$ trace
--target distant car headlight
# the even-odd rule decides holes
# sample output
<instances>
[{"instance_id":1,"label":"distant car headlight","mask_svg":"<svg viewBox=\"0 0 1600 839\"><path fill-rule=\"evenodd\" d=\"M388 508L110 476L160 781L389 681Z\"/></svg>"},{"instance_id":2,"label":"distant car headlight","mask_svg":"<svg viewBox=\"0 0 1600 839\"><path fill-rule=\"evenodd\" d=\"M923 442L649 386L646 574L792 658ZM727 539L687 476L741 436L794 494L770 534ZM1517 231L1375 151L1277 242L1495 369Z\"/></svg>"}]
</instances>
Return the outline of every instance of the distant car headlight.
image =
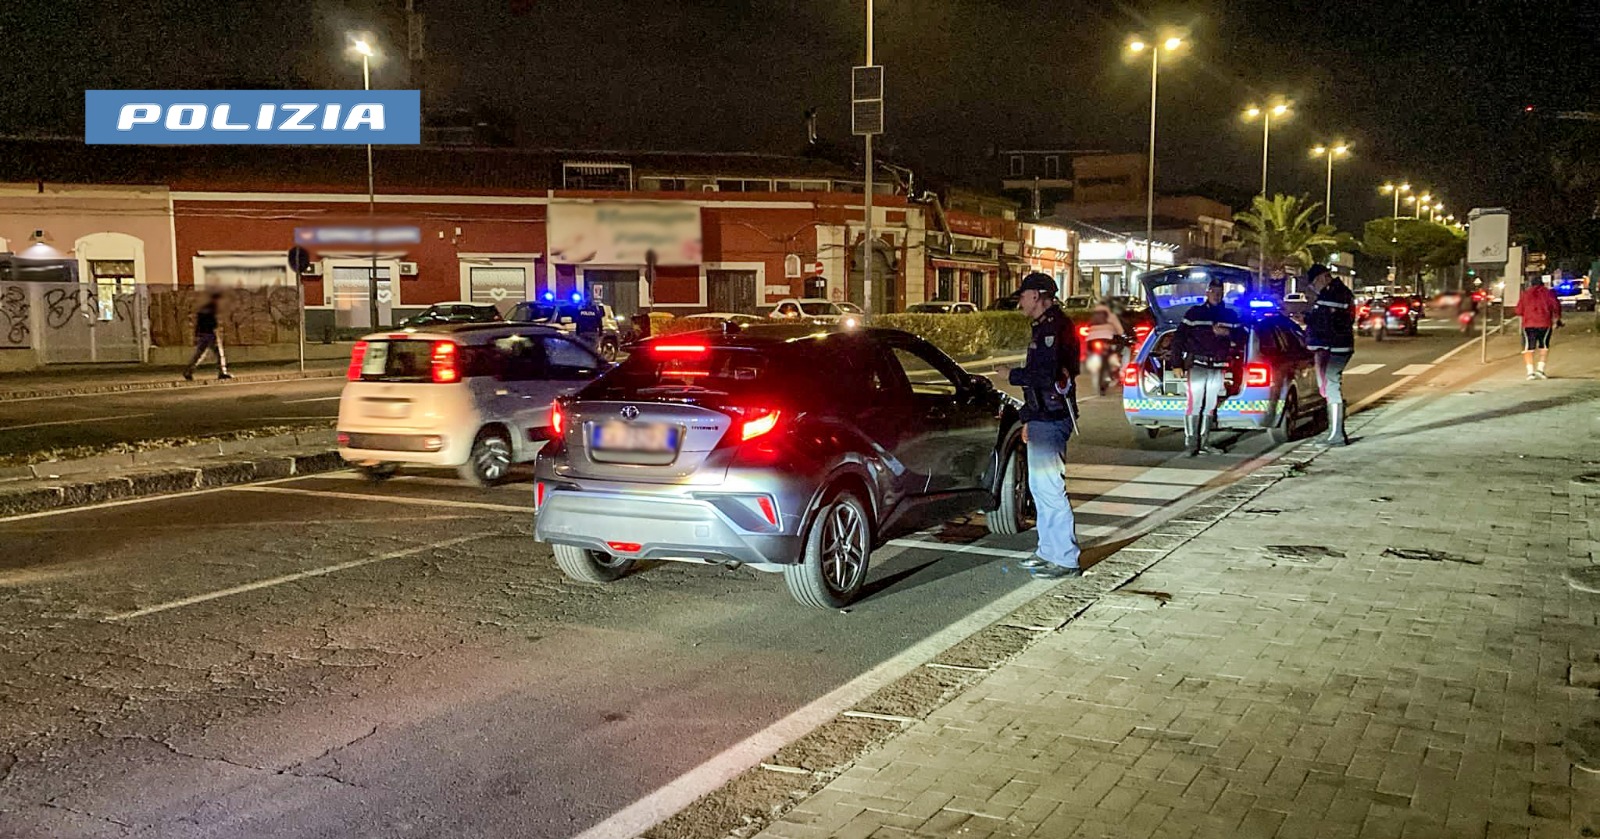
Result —
<instances>
[{"instance_id":1,"label":"distant car headlight","mask_svg":"<svg viewBox=\"0 0 1600 839\"><path fill-rule=\"evenodd\" d=\"M848 328L854 328L859 326L860 322L858 318L853 316L848 316L842 319L843 325Z\"/></svg>"}]
</instances>

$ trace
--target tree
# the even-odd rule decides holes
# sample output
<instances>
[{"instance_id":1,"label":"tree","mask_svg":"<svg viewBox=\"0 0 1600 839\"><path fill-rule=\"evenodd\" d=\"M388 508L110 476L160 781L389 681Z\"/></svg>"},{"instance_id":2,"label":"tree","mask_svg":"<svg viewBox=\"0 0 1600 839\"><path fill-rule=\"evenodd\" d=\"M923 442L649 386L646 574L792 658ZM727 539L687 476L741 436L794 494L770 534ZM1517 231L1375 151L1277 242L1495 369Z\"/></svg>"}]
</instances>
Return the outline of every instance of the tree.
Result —
<instances>
[{"instance_id":1,"label":"tree","mask_svg":"<svg viewBox=\"0 0 1600 839\"><path fill-rule=\"evenodd\" d=\"M1466 255L1466 233L1452 226L1415 218L1375 218L1364 226L1361 250L1369 256L1393 262L1396 268L1396 279L1410 278L1420 284L1424 271L1431 269L1436 272L1459 265Z\"/></svg>"},{"instance_id":2,"label":"tree","mask_svg":"<svg viewBox=\"0 0 1600 839\"><path fill-rule=\"evenodd\" d=\"M1291 272L1302 272L1315 262L1327 259L1328 255L1354 239L1340 236L1332 225L1316 224L1312 221L1322 205L1300 197L1277 194L1270 198L1255 196L1251 209L1235 214L1235 239L1223 244L1223 253L1240 253L1260 265L1264 276L1282 276Z\"/></svg>"}]
</instances>

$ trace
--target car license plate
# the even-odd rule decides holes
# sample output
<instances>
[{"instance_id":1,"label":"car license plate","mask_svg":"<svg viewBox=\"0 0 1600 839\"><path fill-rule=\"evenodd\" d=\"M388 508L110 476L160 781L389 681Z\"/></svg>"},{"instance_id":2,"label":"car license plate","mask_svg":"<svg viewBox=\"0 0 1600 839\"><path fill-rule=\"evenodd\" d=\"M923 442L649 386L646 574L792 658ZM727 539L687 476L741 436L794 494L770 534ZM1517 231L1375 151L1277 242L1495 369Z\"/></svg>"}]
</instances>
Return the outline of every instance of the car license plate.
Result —
<instances>
[{"instance_id":1,"label":"car license plate","mask_svg":"<svg viewBox=\"0 0 1600 839\"><path fill-rule=\"evenodd\" d=\"M610 421L595 425L591 433L591 444L594 448L604 450L644 452L663 452L676 451L679 442L680 428L660 423L629 423Z\"/></svg>"}]
</instances>

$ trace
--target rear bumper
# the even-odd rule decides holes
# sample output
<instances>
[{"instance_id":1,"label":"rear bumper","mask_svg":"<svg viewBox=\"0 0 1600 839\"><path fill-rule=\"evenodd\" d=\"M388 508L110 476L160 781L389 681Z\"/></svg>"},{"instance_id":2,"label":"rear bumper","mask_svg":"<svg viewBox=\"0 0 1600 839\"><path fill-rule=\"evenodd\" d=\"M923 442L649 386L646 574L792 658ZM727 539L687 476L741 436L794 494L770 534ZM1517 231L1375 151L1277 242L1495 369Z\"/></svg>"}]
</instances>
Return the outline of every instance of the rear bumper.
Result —
<instances>
[{"instance_id":1,"label":"rear bumper","mask_svg":"<svg viewBox=\"0 0 1600 839\"><path fill-rule=\"evenodd\" d=\"M339 430L339 453L344 460L358 463L387 462L442 466L455 466L467 461L468 445L457 436L438 434L408 433L379 433Z\"/></svg>"},{"instance_id":2,"label":"rear bumper","mask_svg":"<svg viewBox=\"0 0 1600 839\"><path fill-rule=\"evenodd\" d=\"M1123 399L1124 414L1130 425L1141 428L1183 427L1187 400L1183 398L1132 396L1125 392ZM1223 401L1217 415L1219 427L1224 428L1252 430L1268 428L1275 424L1279 407L1276 400L1267 398L1253 398L1253 394L1247 391Z\"/></svg>"},{"instance_id":3,"label":"rear bumper","mask_svg":"<svg viewBox=\"0 0 1600 839\"><path fill-rule=\"evenodd\" d=\"M653 494L636 494L552 489L536 517L535 538L539 541L615 553L606 543L615 542L639 544L639 550L618 555L641 558L718 562L735 561L756 566L794 565L801 555L802 537L777 533L753 533L739 527L707 500L685 497L671 498Z\"/></svg>"}]
</instances>

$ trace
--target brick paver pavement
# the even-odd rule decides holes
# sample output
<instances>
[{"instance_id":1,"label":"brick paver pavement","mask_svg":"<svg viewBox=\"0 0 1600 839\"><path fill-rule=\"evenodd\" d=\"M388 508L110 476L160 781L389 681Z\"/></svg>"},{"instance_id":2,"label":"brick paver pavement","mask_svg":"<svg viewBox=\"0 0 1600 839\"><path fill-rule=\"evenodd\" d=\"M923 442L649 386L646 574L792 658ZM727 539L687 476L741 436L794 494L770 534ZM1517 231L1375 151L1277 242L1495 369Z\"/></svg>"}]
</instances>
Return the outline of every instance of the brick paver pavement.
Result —
<instances>
[{"instance_id":1,"label":"brick paver pavement","mask_svg":"<svg viewBox=\"0 0 1600 839\"><path fill-rule=\"evenodd\" d=\"M861 761L760 835L769 839L929 837L1557 837L1600 836L1600 775L1575 767L1567 752L1574 728L1600 721L1600 596L1569 587L1562 574L1571 567L1600 562L1600 446L1600 354L1569 351L1552 360L1552 381L1523 382L1519 363L1444 395L1390 407L1361 430L1359 444L1320 455L1301 476L1285 479L1132 582Z\"/></svg>"}]
</instances>

